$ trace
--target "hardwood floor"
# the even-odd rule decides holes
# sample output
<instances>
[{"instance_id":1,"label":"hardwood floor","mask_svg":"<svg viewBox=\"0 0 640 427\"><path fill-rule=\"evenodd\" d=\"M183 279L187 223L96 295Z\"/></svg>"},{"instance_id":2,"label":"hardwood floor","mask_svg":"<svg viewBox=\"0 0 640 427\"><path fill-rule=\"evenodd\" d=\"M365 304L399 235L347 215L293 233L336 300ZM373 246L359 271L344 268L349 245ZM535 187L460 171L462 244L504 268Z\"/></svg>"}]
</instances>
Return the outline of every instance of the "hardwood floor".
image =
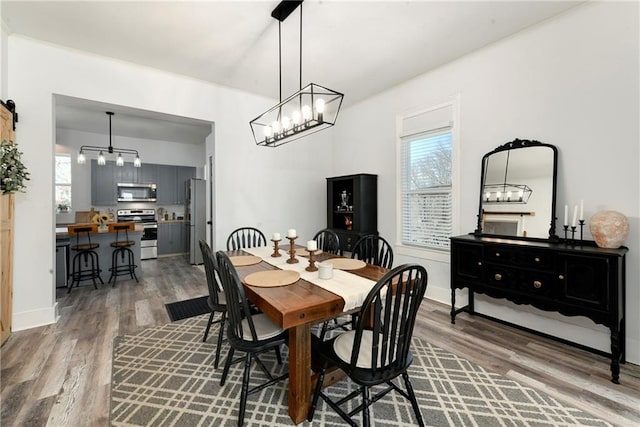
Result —
<instances>
[{"instance_id":1,"label":"hardwood floor","mask_svg":"<svg viewBox=\"0 0 640 427\"><path fill-rule=\"evenodd\" d=\"M143 261L144 277L139 284L131 280L119 280L115 287L101 285L97 291L90 285L75 289L69 295L64 288L58 291L60 318L56 324L14 333L1 350L1 411L0 426L108 426L112 347L113 339L119 335L135 333L145 328L170 322L163 304L207 294L204 272L190 265L183 256ZM640 426L640 366L627 363L621 367L620 386L609 382L609 362L607 358L477 317L462 314L457 317L455 326L450 323L448 306L425 299L415 333L420 337L495 372L545 392L555 398L621 426Z\"/></svg>"}]
</instances>

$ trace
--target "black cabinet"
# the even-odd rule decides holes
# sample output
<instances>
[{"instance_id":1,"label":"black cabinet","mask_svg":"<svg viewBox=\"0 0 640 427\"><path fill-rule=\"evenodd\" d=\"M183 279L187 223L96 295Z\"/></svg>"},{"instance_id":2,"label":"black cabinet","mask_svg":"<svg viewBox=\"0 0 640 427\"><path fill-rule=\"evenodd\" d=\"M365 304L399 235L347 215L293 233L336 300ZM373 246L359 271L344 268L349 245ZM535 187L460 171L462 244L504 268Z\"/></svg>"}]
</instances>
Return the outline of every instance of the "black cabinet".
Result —
<instances>
[{"instance_id":1,"label":"black cabinet","mask_svg":"<svg viewBox=\"0 0 640 427\"><path fill-rule=\"evenodd\" d=\"M158 255L177 254L186 252L187 246L187 233L186 235L187 228L183 222L159 222L158 227Z\"/></svg>"},{"instance_id":2,"label":"black cabinet","mask_svg":"<svg viewBox=\"0 0 640 427\"><path fill-rule=\"evenodd\" d=\"M455 317L460 311L474 313L474 293L485 294L494 298L505 298L517 304L529 304L542 310L558 312L567 316L584 316L596 323L608 327L611 332L611 365L612 381L618 384L619 372L619 363L624 361L625 335L625 260L626 248L612 249L597 248L592 242L585 242L581 245L535 241L514 240L466 235L451 238L451 321L455 324ZM469 294L468 306L455 309L456 289L468 288Z\"/></svg>"},{"instance_id":3,"label":"black cabinet","mask_svg":"<svg viewBox=\"0 0 640 427\"><path fill-rule=\"evenodd\" d=\"M327 228L331 229L337 233L340 239L341 249L350 252L357 239L366 234L377 234L377 175L369 174L357 174L344 176L327 178Z\"/></svg>"}]
</instances>

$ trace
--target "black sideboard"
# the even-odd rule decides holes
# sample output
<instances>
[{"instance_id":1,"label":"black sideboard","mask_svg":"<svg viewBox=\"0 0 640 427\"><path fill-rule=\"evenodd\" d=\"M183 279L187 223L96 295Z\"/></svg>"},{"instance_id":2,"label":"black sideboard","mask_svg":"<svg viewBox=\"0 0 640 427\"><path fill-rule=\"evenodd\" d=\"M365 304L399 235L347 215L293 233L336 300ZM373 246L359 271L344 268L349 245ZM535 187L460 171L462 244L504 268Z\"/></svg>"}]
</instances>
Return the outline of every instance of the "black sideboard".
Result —
<instances>
[{"instance_id":1,"label":"black sideboard","mask_svg":"<svg viewBox=\"0 0 640 427\"><path fill-rule=\"evenodd\" d=\"M599 248L592 241L572 244L478 236L470 234L451 238L451 320L454 324L456 315L462 311L474 314L474 293L480 293L495 298L503 298L518 304L527 304L542 310L558 312L567 316L584 316L596 323L608 327L611 332L611 374L613 383L619 383L619 363L624 363L625 339L625 255L628 248L610 249ZM455 309L456 289L467 288L469 293L468 306Z\"/></svg>"}]
</instances>

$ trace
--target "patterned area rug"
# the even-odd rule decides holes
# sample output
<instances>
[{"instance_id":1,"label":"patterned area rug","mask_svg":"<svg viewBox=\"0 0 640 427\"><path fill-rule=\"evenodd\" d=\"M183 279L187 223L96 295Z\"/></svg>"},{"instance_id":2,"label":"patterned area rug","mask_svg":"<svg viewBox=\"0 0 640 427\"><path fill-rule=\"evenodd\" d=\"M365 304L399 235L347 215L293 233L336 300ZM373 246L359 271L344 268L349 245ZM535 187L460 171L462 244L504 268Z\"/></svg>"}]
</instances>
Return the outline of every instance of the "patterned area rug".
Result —
<instances>
[{"instance_id":1,"label":"patterned area rug","mask_svg":"<svg viewBox=\"0 0 640 427\"><path fill-rule=\"evenodd\" d=\"M219 385L222 369L214 370L213 363L217 331L214 324L207 343L201 341L208 316L201 316L148 329L134 336L121 336L114 340L111 401L111 426L236 426L243 364L233 364L225 387ZM410 375L425 422L428 426L607 426L611 425L575 408L569 407L542 393L484 369L422 340L414 339L414 361L410 369ZM286 380L248 397L244 426L269 426L292 425L286 406L287 384ZM393 391L370 409L376 426L398 426L415 425L415 419L409 402ZM300 425L335 426L344 425L343 421L321 400L313 423L304 422ZM344 396L351 390L352 382L345 380L327 389L328 394ZM288 365L277 365L273 352L260 357L274 373L282 372ZM257 368L252 370L253 379L257 385L264 381L264 374ZM220 357L226 357L226 344ZM282 360L287 361L285 347Z\"/></svg>"}]
</instances>

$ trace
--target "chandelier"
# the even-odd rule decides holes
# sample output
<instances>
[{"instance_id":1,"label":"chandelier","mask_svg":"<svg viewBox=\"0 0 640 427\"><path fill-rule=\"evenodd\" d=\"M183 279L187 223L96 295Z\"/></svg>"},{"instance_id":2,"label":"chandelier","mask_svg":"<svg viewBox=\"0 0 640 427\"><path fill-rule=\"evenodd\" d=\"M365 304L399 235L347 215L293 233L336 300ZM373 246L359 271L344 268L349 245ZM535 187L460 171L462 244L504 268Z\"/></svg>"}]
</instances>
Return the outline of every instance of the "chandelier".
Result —
<instances>
[{"instance_id":1,"label":"chandelier","mask_svg":"<svg viewBox=\"0 0 640 427\"><path fill-rule=\"evenodd\" d=\"M109 147L104 147L85 145L81 146L77 159L77 164L86 164L86 159L85 152L99 152L97 163L102 166L106 164L106 160L104 154L105 151L109 153L117 153L116 165L121 167L124 166L124 160L121 154L134 155L135 153L135 158L133 163L134 167L141 167L141 163L138 151L133 149L121 148L113 147L112 142L112 124L111 126L113 112L105 112L109 117Z\"/></svg>"},{"instance_id":2,"label":"chandelier","mask_svg":"<svg viewBox=\"0 0 640 427\"><path fill-rule=\"evenodd\" d=\"M284 0L272 11L271 16L278 20L279 42L279 66L280 102L250 122L253 136L257 145L275 147L330 127L335 124L344 95L313 82L302 88L302 1L290 1ZM282 100L282 74L281 23L300 5L300 76L299 91Z\"/></svg>"}]
</instances>

